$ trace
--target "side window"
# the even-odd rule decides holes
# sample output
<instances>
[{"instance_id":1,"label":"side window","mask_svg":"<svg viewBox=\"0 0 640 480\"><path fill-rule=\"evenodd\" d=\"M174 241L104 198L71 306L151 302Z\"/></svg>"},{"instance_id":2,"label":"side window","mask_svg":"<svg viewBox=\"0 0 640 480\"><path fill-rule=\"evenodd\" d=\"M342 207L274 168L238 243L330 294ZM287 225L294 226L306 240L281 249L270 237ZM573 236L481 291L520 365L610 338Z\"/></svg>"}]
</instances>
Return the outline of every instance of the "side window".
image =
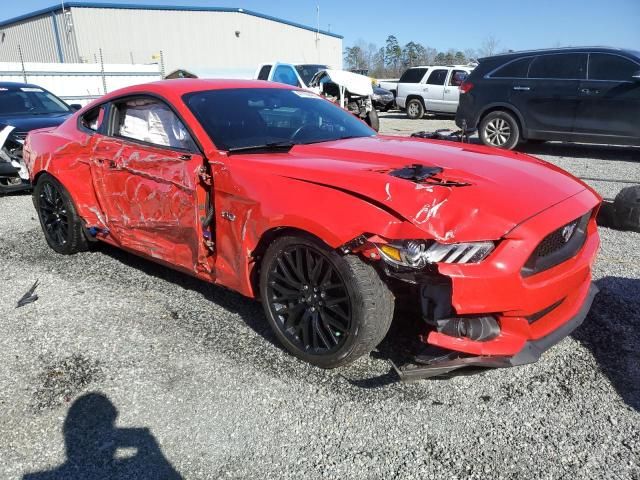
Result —
<instances>
[{"instance_id":1,"label":"side window","mask_svg":"<svg viewBox=\"0 0 640 480\"><path fill-rule=\"evenodd\" d=\"M469 74L465 71L461 70L453 70L450 77L448 85L458 87L462 84Z\"/></svg>"},{"instance_id":2,"label":"side window","mask_svg":"<svg viewBox=\"0 0 640 480\"><path fill-rule=\"evenodd\" d=\"M80 123L82 127L88 130L94 131L98 131L101 126L104 119L104 113L105 109L103 104L99 106L94 108L85 113L80 119Z\"/></svg>"},{"instance_id":3,"label":"side window","mask_svg":"<svg viewBox=\"0 0 640 480\"><path fill-rule=\"evenodd\" d=\"M258 80L268 80L269 74L271 70L271 65L263 65L260 70L258 76Z\"/></svg>"},{"instance_id":4,"label":"side window","mask_svg":"<svg viewBox=\"0 0 640 480\"><path fill-rule=\"evenodd\" d=\"M144 97L137 97L116 104L117 110L117 119L114 134L120 137L141 141L159 146L191 150L194 144L188 132L180 120L167 105L157 99Z\"/></svg>"},{"instance_id":5,"label":"side window","mask_svg":"<svg viewBox=\"0 0 640 480\"><path fill-rule=\"evenodd\" d=\"M449 70L442 69L438 69L431 72L426 83L430 85L444 85Z\"/></svg>"},{"instance_id":6,"label":"side window","mask_svg":"<svg viewBox=\"0 0 640 480\"><path fill-rule=\"evenodd\" d=\"M589 55L589 79L596 80L632 81L632 75L640 70L640 65L625 58L615 55L599 53L593 53Z\"/></svg>"},{"instance_id":7,"label":"side window","mask_svg":"<svg viewBox=\"0 0 640 480\"><path fill-rule=\"evenodd\" d=\"M400 78L398 83L420 83L426 73L427 69L423 68L412 68L405 71Z\"/></svg>"},{"instance_id":8,"label":"side window","mask_svg":"<svg viewBox=\"0 0 640 480\"><path fill-rule=\"evenodd\" d=\"M535 58L531 64L529 71L528 78L555 79L582 79L586 78L586 74L587 54L579 53L575 54L556 54L542 55Z\"/></svg>"},{"instance_id":9,"label":"side window","mask_svg":"<svg viewBox=\"0 0 640 480\"><path fill-rule=\"evenodd\" d=\"M492 78L527 78L527 75L532 58L533 57L525 57L510 62L504 65L493 72L490 76Z\"/></svg>"},{"instance_id":10,"label":"side window","mask_svg":"<svg viewBox=\"0 0 640 480\"><path fill-rule=\"evenodd\" d=\"M300 86L295 73L292 67L285 65L279 65L275 69L273 77L273 81L289 85L298 87Z\"/></svg>"}]
</instances>

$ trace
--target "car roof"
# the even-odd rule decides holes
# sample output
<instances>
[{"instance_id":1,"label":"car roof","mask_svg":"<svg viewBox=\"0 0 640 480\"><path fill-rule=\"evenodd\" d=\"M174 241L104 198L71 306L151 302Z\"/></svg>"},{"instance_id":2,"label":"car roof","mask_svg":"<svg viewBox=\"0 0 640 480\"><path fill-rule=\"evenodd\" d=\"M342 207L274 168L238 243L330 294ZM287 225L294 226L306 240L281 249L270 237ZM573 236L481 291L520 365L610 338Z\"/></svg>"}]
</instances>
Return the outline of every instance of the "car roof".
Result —
<instances>
[{"instance_id":1,"label":"car roof","mask_svg":"<svg viewBox=\"0 0 640 480\"><path fill-rule=\"evenodd\" d=\"M258 80L216 79L200 79L180 78L178 79L164 80L130 86L113 91L106 95L103 99L144 92L162 94L168 94L178 96L194 92L210 90L218 90L240 88L274 88L293 89L290 86L273 82Z\"/></svg>"},{"instance_id":2,"label":"car roof","mask_svg":"<svg viewBox=\"0 0 640 480\"><path fill-rule=\"evenodd\" d=\"M407 69L428 68L469 68L467 69L473 68L472 66L468 65L419 65L421 66L416 66L410 67Z\"/></svg>"},{"instance_id":3,"label":"car roof","mask_svg":"<svg viewBox=\"0 0 640 480\"><path fill-rule=\"evenodd\" d=\"M603 46L584 46L582 47L567 47L527 50L506 52L495 55L480 58L479 61L485 61L489 59L519 57L519 56L545 54L552 53L579 53L583 52L606 53L625 53L640 59L639 53L630 49L619 48Z\"/></svg>"},{"instance_id":4,"label":"car roof","mask_svg":"<svg viewBox=\"0 0 640 480\"><path fill-rule=\"evenodd\" d=\"M0 87L5 88L39 88L44 90L43 88L37 85L29 83L18 82L0 81Z\"/></svg>"}]
</instances>

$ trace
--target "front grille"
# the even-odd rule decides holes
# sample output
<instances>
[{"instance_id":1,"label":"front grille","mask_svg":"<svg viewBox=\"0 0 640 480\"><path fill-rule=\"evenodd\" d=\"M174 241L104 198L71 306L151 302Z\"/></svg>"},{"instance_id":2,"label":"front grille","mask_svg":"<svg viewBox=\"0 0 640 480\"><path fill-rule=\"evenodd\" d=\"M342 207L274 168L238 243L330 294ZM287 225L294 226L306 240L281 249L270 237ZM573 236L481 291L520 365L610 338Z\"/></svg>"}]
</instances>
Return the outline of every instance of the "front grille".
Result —
<instances>
[{"instance_id":1,"label":"front grille","mask_svg":"<svg viewBox=\"0 0 640 480\"><path fill-rule=\"evenodd\" d=\"M538 245L527 261L522 269L522 275L526 277L543 271L553 267L567 260L575 255L582 247L586 239L587 226L592 212L590 212L548 234Z\"/></svg>"},{"instance_id":2,"label":"front grille","mask_svg":"<svg viewBox=\"0 0 640 480\"><path fill-rule=\"evenodd\" d=\"M535 257L545 257L559 250L567 244L571 240L572 235L576 233L576 227L580 219L576 219L576 220L556 230L543 239L534 252Z\"/></svg>"}]
</instances>

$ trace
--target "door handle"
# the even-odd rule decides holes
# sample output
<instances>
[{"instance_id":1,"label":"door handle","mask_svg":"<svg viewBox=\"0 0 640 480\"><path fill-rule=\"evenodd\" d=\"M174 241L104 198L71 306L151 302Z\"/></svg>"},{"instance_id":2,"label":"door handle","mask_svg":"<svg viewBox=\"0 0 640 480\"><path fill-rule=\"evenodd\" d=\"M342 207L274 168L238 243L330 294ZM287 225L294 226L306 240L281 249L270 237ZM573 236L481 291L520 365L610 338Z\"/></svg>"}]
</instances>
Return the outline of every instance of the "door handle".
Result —
<instances>
[{"instance_id":1,"label":"door handle","mask_svg":"<svg viewBox=\"0 0 640 480\"><path fill-rule=\"evenodd\" d=\"M514 85L513 90L518 91L530 91L531 89L530 87L526 86L515 86Z\"/></svg>"},{"instance_id":2,"label":"door handle","mask_svg":"<svg viewBox=\"0 0 640 480\"><path fill-rule=\"evenodd\" d=\"M444 93L448 93L451 91L449 89L445 89L444 92Z\"/></svg>"},{"instance_id":3,"label":"door handle","mask_svg":"<svg viewBox=\"0 0 640 480\"><path fill-rule=\"evenodd\" d=\"M582 93L588 95L594 94L595 95L599 94L600 92L599 90L586 88L583 88L579 91Z\"/></svg>"}]
</instances>

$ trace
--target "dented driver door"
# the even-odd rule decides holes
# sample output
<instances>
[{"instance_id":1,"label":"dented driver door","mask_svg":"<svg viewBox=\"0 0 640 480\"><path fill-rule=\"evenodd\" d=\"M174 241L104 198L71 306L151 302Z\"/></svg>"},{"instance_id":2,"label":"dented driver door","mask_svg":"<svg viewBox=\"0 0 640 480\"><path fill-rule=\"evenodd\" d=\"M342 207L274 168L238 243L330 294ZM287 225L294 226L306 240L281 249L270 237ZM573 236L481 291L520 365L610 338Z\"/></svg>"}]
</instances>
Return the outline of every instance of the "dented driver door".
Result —
<instances>
[{"instance_id":1,"label":"dented driver door","mask_svg":"<svg viewBox=\"0 0 640 480\"><path fill-rule=\"evenodd\" d=\"M199 173L203 160L188 132L172 111L156 99L135 98L121 102L112 107L111 120L112 134L95 138L91 159L94 187L111 237L124 247L194 273L208 270L199 219L206 197L206 189L199 182Z\"/></svg>"}]
</instances>

